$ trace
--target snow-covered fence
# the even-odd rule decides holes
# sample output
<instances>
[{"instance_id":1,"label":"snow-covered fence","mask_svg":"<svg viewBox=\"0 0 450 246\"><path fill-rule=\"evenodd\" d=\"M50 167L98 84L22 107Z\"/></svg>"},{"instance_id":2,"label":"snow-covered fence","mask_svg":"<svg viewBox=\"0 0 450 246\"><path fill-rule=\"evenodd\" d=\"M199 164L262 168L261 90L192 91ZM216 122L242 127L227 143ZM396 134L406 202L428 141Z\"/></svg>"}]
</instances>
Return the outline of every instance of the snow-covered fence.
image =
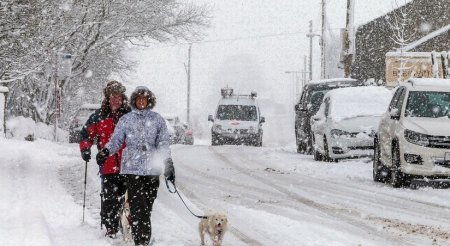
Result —
<instances>
[{"instance_id":1,"label":"snow-covered fence","mask_svg":"<svg viewBox=\"0 0 450 246\"><path fill-rule=\"evenodd\" d=\"M5 114L6 102L6 98L8 91L9 91L7 87L0 86L0 138L4 138L5 136L6 125L5 122Z\"/></svg>"}]
</instances>

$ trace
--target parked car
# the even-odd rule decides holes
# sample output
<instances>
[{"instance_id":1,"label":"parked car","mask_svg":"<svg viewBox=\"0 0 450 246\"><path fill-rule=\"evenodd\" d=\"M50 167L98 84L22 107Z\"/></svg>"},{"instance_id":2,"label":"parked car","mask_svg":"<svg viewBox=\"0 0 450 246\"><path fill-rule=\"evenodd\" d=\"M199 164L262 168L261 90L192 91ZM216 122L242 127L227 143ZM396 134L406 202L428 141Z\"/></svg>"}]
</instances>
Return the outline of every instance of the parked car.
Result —
<instances>
[{"instance_id":1,"label":"parked car","mask_svg":"<svg viewBox=\"0 0 450 246\"><path fill-rule=\"evenodd\" d=\"M183 132L184 130L183 144L189 145L193 145L194 141L193 131L189 124L185 122L185 123L182 124Z\"/></svg>"},{"instance_id":2,"label":"parked car","mask_svg":"<svg viewBox=\"0 0 450 246\"><path fill-rule=\"evenodd\" d=\"M100 104L83 104L76 112L72 120L69 125L69 143L79 143L80 139L80 135L81 129L88 119L91 114L95 112L95 110L99 109L101 106Z\"/></svg>"},{"instance_id":3,"label":"parked car","mask_svg":"<svg viewBox=\"0 0 450 246\"><path fill-rule=\"evenodd\" d=\"M166 115L162 117L164 117L169 130L171 144L183 144L192 145L194 142L193 131L191 127L186 123L181 123L181 122L178 116L168 115Z\"/></svg>"},{"instance_id":4,"label":"parked car","mask_svg":"<svg viewBox=\"0 0 450 246\"><path fill-rule=\"evenodd\" d=\"M450 80L436 79L412 79L397 88L388 108L381 120L378 132L374 140L373 180L377 182L388 181L395 187L408 186L413 178L450 178Z\"/></svg>"},{"instance_id":5,"label":"parked car","mask_svg":"<svg viewBox=\"0 0 450 246\"><path fill-rule=\"evenodd\" d=\"M248 95L237 95L233 93L233 88L221 88L221 96L214 115L209 115L207 119L213 123L211 130L211 145L236 144L247 144L257 146L262 146L263 130L261 124L265 122L265 118L261 116L261 113L256 99L257 95L255 91Z\"/></svg>"},{"instance_id":6,"label":"parked car","mask_svg":"<svg viewBox=\"0 0 450 246\"><path fill-rule=\"evenodd\" d=\"M312 117L311 124L314 160L336 161L339 159L370 156L373 154L373 139L380 120L390 101L392 94L387 88L379 86L362 86L364 87L343 88L334 90L327 92L321 105L317 113Z\"/></svg>"},{"instance_id":7,"label":"parked car","mask_svg":"<svg viewBox=\"0 0 450 246\"><path fill-rule=\"evenodd\" d=\"M300 100L295 106L295 131L297 150L298 153L312 154L312 144L310 118L317 113L317 111L323 100L325 93L331 90L339 88L359 86L363 84L361 82L354 79L346 78L338 78L336 79L329 79L316 81L312 81L304 86L302 92Z\"/></svg>"}]
</instances>

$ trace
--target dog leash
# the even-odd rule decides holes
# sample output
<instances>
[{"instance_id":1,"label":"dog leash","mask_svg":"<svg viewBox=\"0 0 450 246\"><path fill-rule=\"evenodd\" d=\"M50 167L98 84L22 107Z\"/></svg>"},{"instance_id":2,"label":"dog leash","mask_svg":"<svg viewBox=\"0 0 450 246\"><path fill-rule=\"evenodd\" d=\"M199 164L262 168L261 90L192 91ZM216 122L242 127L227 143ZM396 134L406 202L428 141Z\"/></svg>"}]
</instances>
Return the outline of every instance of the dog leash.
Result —
<instances>
[{"instance_id":1,"label":"dog leash","mask_svg":"<svg viewBox=\"0 0 450 246\"><path fill-rule=\"evenodd\" d=\"M177 189L175 184L172 182L165 179L166 186L169 192L172 193L176 193L180 199L183 203L184 205L192 215L198 218L202 219L206 219L209 217L205 216L200 216L193 213L189 208L179 193ZM168 182L171 182L174 188L174 190L171 190L169 186Z\"/></svg>"}]
</instances>

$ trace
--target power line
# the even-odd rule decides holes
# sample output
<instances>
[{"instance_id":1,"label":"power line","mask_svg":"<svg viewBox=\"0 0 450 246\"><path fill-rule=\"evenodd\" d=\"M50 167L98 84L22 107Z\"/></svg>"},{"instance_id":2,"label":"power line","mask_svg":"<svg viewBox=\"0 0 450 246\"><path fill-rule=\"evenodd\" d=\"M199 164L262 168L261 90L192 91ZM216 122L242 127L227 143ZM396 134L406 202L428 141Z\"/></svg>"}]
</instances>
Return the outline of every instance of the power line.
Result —
<instances>
[{"instance_id":1,"label":"power line","mask_svg":"<svg viewBox=\"0 0 450 246\"><path fill-rule=\"evenodd\" d=\"M223 42L229 42L245 40L253 40L269 38L276 37L287 36L304 35L310 33L307 31L299 31L297 32L288 32L284 33L270 34L254 36L241 37L231 38L219 39L213 40L195 41L191 42L179 43L168 45L157 45L157 43L153 43L158 46L155 46L149 47L152 48L168 48L185 45L196 44L216 43ZM339 30L342 28L329 28L329 30Z\"/></svg>"}]
</instances>

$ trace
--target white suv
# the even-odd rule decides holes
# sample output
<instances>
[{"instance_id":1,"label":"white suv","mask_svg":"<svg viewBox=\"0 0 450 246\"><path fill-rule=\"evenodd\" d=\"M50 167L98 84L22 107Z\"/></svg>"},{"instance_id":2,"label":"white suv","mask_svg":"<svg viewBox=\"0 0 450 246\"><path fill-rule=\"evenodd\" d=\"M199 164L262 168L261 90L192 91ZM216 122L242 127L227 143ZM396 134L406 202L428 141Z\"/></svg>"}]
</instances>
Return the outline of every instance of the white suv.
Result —
<instances>
[{"instance_id":1,"label":"white suv","mask_svg":"<svg viewBox=\"0 0 450 246\"><path fill-rule=\"evenodd\" d=\"M408 186L413 178L450 178L450 80L438 79L411 79L405 84L399 85L390 103L388 110L381 119L378 132L374 140L374 146L373 177L374 181L380 182L389 180L394 187Z\"/></svg>"}]
</instances>

